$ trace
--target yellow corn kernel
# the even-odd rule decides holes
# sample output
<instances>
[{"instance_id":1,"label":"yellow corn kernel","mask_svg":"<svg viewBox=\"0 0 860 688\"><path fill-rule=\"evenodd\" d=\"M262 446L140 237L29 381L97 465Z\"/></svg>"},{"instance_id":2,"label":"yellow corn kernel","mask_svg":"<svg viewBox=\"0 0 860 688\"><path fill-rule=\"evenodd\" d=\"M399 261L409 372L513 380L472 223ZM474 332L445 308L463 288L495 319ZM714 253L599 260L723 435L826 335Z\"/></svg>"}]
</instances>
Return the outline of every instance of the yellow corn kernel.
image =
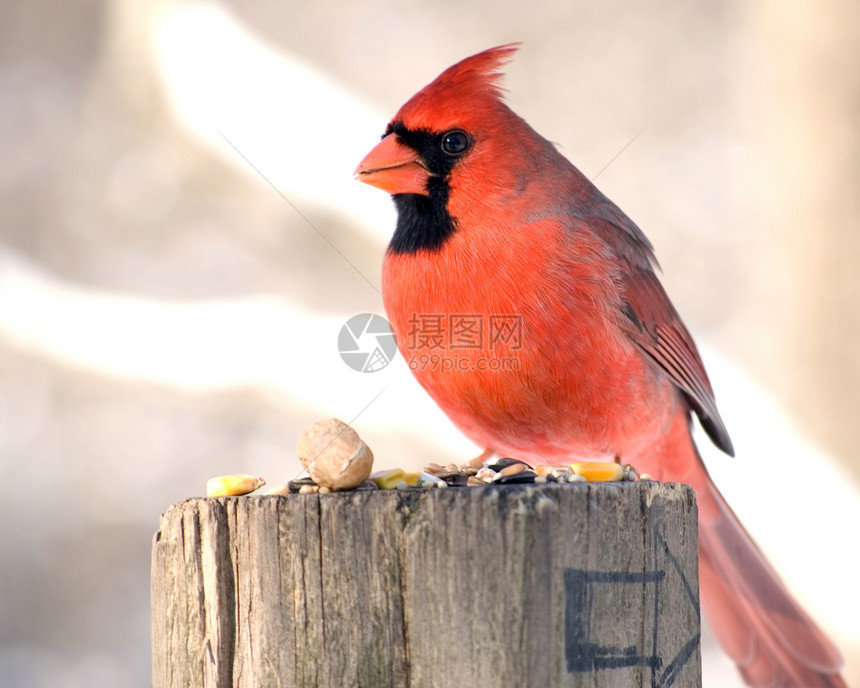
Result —
<instances>
[{"instance_id":1,"label":"yellow corn kernel","mask_svg":"<svg viewBox=\"0 0 860 688\"><path fill-rule=\"evenodd\" d=\"M591 461L585 462L570 463L570 466L574 473L583 477L590 482L618 481L623 479L624 471L621 465L613 462L603 461Z\"/></svg>"},{"instance_id":2,"label":"yellow corn kernel","mask_svg":"<svg viewBox=\"0 0 860 688\"><path fill-rule=\"evenodd\" d=\"M419 482L421 476L421 472L420 471L416 472L406 472L404 480L410 486L416 486Z\"/></svg>"},{"instance_id":3,"label":"yellow corn kernel","mask_svg":"<svg viewBox=\"0 0 860 688\"><path fill-rule=\"evenodd\" d=\"M247 494L265 485L265 479L247 474L232 474L210 478L207 482L206 487L207 497L231 496L235 496Z\"/></svg>"},{"instance_id":4,"label":"yellow corn kernel","mask_svg":"<svg viewBox=\"0 0 860 688\"><path fill-rule=\"evenodd\" d=\"M406 478L405 472L399 468L389 470L376 472L370 475L370 479L377 484L379 489L396 489L398 483L405 482Z\"/></svg>"}]
</instances>

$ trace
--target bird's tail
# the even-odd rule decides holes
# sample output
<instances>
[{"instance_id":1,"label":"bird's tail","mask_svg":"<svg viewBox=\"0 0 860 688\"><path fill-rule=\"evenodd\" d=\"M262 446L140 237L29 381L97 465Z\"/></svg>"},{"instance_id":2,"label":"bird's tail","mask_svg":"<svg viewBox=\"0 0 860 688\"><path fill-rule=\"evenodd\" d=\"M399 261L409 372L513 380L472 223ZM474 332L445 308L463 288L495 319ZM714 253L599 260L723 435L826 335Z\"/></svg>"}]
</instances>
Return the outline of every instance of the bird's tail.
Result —
<instances>
[{"instance_id":1,"label":"bird's tail","mask_svg":"<svg viewBox=\"0 0 860 688\"><path fill-rule=\"evenodd\" d=\"M847 688L840 674L842 660L840 653L795 600L751 538L712 481L690 437L687 414L680 414L667 438L665 457L672 457L662 462L662 478L690 484L696 490L699 513L699 570L702 607L722 647L737 665L746 682L753 687L796 688Z\"/></svg>"}]
</instances>

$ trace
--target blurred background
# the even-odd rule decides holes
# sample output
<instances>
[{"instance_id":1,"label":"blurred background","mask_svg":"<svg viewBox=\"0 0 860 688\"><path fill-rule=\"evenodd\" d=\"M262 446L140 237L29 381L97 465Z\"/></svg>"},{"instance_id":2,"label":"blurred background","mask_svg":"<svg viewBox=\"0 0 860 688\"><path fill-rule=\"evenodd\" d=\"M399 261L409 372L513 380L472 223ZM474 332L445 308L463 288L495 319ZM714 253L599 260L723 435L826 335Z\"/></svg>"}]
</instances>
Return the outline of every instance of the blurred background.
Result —
<instances>
[{"instance_id":1,"label":"blurred background","mask_svg":"<svg viewBox=\"0 0 860 688\"><path fill-rule=\"evenodd\" d=\"M554 142L644 229L655 245L668 291L700 344L739 458L731 461L700 441L709 466L729 499L796 592L846 653L848 683L860 681L860 604L856 597L860 402L860 6L850 0L779 2L649 0L643 3L432 1L202 2L158 0L1 0L0 5L0 480L0 684L25 688L47 686L125 688L149 683L149 551L159 516L171 502L202 494L208 476L246 471L280 484L298 475L295 446L299 431L331 415L352 423L374 451L378 468L460 460L476 453L423 394L399 359L378 373L355 373L338 357L337 336L343 322L356 313L382 313L379 267L395 219L387 195L352 180L352 171L402 102L451 63L485 48L518 39L524 42L505 79L511 106ZM704 637L705 685L735 687L735 672Z\"/></svg>"}]
</instances>

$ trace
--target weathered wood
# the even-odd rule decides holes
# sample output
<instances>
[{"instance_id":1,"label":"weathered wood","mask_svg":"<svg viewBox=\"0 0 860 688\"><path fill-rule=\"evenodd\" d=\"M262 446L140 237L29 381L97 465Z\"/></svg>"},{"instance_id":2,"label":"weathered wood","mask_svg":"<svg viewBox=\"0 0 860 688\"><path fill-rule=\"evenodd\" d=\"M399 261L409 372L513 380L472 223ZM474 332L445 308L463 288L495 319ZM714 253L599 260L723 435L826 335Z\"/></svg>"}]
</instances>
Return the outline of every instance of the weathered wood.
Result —
<instances>
[{"instance_id":1,"label":"weathered wood","mask_svg":"<svg viewBox=\"0 0 860 688\"><path fill-rule=\"evenodd\" d=\"M562 687L695 686L700 683L696 508L692 490L679 484L643 483L502 486L186 500L169 508L154 539L152 563L152 617L153 687L395 687L460 688L464 686Z\"/></svg>"}]
</instances>

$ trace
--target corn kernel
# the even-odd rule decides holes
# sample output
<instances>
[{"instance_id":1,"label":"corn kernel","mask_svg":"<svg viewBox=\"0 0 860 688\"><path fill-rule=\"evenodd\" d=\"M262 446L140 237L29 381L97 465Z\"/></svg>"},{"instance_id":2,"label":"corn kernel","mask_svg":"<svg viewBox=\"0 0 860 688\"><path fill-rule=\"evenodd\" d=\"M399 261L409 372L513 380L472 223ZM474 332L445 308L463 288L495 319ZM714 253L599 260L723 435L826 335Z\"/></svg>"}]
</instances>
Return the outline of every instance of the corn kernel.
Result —
<instances>
[{"instance_id":1,"label":"corn kernel","mask_svg":"<svg viewBox=\"0 0 860 688\"><path fill-rule=\"evenodd\" d=\"M397 468L389 470L376 472L370 475L370 479L377 484L380 489L396 489L398 483L405 482L406 474L402 469Z\"/></svg>"},{"instance_id":2,"label":"corn kernel","mask_svg":"<svg viewBox=\"0 0 860 688\"><path fill-rule=\"evenodd\" d=\"M210 478L207 482L206 487L207 497L230 496L235 496L247 494L257 489L265 484L265 480L249 474L232 474Z\"/></svg>"},{"instance_id":3,"label":"corn kernel","mask_svg":"<svg viewBox=\"0 0 860 688\"><path fill-rule=\"evenodd\" d=\"M587 481L592 482L618 481L623 479L624 471L621 465L613 462L601 461L591 461L587 462L579 462L570 464L571 469L578 475L584 477Z\"/></svg>"}]
</instances>

